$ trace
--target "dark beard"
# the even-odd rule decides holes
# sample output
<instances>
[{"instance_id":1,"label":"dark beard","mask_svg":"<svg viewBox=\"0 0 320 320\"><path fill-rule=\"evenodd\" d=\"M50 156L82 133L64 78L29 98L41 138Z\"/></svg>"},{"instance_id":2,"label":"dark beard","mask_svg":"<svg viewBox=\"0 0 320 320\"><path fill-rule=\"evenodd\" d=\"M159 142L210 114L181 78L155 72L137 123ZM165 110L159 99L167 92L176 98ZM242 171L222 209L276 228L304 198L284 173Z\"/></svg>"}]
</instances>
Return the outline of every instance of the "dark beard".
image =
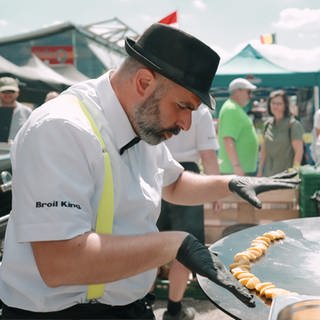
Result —
<instances>
[{"instance_id":1,"label":"dark beard","mask_svg":"<svg viewBox=\"0 0 320 320\"><path fill-rule=\"evenodd\" d=\"M165 129L161 127L160 122L160 107L159 109L160 96L162 92L162 88L157 88L154 92L142 105L136 107L135 114L135 118L136 130L141 139L149 144L154 145L158 144L165 140L165 133L170 133L176 135L182 130L178 127L169 128Z\"/></svg>"}]
</instances>

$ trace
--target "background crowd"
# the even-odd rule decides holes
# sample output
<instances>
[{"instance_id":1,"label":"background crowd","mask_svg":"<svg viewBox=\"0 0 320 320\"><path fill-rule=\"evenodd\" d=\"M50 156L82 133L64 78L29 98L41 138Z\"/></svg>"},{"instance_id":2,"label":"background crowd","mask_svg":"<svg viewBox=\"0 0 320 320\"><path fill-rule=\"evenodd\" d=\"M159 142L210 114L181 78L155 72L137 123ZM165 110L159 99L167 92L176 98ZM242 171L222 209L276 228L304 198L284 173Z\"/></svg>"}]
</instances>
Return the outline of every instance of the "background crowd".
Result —
<instances>
[{"instance_id":1,"label":"background crowd","mask_svg":"<svg viewBox=\"0 0 320 320\"><path fill-rule=\"evenodd\" d=\"M290 98L285 91L280 89L270 92L265 103L254 100L254 91L258 88L249 81L243 78L236 78L229 83L229 97L222 106L217 116L216 122L208 121L201 127L206 130L214 130L218 136L215 146L209 149L214 153L214 158L206 162L215 168L206 172L206 166L199 166L206 173L214 173L259 176L269 176L290 168L297 168L302 164L313 164L320 161L320 111L316 109L314 116L311 145L307 145L304 141L303 137L305 133L295 106L290 105ZM1 77L0 82L1 133L0 138L2 142L12 141L18 131L30 115L33 108L29 105L19 102L19 80L9 77ZM60 94L55 91L51 91L46 94L44 102L56 97ZM262 122L262 128L257 128L256 117ZM169 146L174 143L175 137L168 142ZM188 140L191 133L180 140ZM251 101L253 108L247 108ZM213 128L208 129L208 125Z\"/></svg>"}]
</instances>

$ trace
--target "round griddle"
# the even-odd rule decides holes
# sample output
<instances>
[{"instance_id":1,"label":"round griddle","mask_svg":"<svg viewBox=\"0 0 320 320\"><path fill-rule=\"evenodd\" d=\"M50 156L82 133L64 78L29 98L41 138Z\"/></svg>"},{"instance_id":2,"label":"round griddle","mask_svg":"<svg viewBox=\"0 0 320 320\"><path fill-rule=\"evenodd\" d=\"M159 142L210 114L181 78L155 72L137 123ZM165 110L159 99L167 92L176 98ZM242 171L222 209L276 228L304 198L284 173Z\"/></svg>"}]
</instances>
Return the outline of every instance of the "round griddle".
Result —
<instances>
[{"instance_id":1,"label":"round griddle","mask_svg":"<svg viewBox=\"0 0 320 320\"><path fill-rule=\"evenodd\" d=\"M226 266L232 263L235 254L249 248L252 240L266 232L279 229L283 230L286 235L285 239L273 242L268 248L265 254L257 260L252 263L250 272L254 274L259 278L261 282L272 282L277 287L305 295L320 295L320 217L304 218L281 221L269 224L252 227L234 233L221 239L209 247L209 249L218 253L219 257ZM248 307L227 290L204 277L196 275L201 288L212 302L223 311L235 319L250 320L267 320L272 300L262 299L253 291L256 306L253 308Z\"/></svg>"}]
</instances>

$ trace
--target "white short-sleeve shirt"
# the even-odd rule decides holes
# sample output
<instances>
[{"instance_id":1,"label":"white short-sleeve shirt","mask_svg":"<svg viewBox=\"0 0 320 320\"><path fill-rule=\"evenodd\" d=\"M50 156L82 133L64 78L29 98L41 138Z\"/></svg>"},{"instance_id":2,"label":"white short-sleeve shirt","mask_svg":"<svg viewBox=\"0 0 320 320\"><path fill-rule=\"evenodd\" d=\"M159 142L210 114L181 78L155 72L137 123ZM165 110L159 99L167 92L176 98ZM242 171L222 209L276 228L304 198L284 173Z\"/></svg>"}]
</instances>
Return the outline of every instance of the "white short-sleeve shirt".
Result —
<instances>
[{"instance_id":1,"label":"white short-sleeve shirt","mask_svg":"<svg viewBox=\"0 0 320 320\"><path fill-rule=\"evenodd\" d=\"M219 149L219 145L216 134L212 117L208 108L201 104L197 111L192 112L192 123L190 129L187 131L181 131L178 135L174 136L167 140L165 142L170 151L175 159L180 162L195 162L197 163L200 159L199 151L206 150L213 150L217 151Z\"/></svg>"},{"instance_id":2,"label":"white short-sleeve shirt","mask_svg":"<svg viewBox=\"0 0 320 320\"><path fill-rule=\"evenodd\" d=\"M50 288L43 282L34 260L30 242L69 239L94 229L97 210L104 181L104 163L100 145L80 107L69 103L67 92L76 95L87 104L100 109L104 114L107 127L102 128L111 162L114 185L114 216L113 233L119 235L130 235L157 232L156 223L160 210L161 195L162 187L173 183L184 170L172 157L164 143L153 147L142 141L127 150L120 157L119 150L135 136L131 126L111 86L108 73L99 78L74 85L69 90L35 110L17 136L11 150L13 174L13 199L12 210L7 228L3 260L0 270L0 298L7 305L32 311L45 312L60 310L85 301L87 286L78 285ZM105 285L105 295L99 300L103 303L114 305L125 305L143 297L151 289L157 270L151 270L141 274Z\"/></svg>"},{"instance_id":3,"label":"white short-sleeve shirt","mask_svg":"<svg viewBox=\"0 0 320 320\"><path fill-rule=\"evenodd\" d=\"M32 110L31 108L19 102L16 102L16 106L13 113L10 128L9 136L9 140L13 140L19 130L23 125L31 114Z\"/></svg>"}]
</instances>

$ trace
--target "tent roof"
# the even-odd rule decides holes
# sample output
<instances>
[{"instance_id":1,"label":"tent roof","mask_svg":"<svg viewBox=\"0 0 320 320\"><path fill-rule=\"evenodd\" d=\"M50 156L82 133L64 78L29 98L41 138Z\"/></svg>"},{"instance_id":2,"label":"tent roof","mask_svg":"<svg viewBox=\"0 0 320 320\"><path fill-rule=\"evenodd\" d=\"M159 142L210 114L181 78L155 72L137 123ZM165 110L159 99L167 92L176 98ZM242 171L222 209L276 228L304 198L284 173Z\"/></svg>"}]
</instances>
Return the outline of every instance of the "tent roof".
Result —
<instances>
[{"instance_id":1,"label":"tent roof","mask_svg":"<svg viewBox=\"0 0 320 320\"><path fill-rule=\"evenodd\" d=\"M47 83L51 83L68 85L68 86L73 84L76 82L69 79L56 72L40 60L37 56L33 55L32 55L27 64L19 67L24 71L30 75L28 76L30 76L36 80L39 80Z\"/></svg>"},{"instance_id":2,"label":"tent roof","mask_svg":"<svg viewBox=\"0 0 320 320\"><path fill-rule=\"evenodd\" d=\"M27 63L22 66L18 66L0 56L0 74L9 74L20 79L24 81L41 81L48 84L68 86L80 81L73 76L64 75L53 70L33 54ZM77 71L79 74L81 73Z\"/></svg>"},{"instance_id":3,"label":"tent roof","mask_svg":"<svg viewBox=\"0 0 320 320\"><path fill-rule=\"evenodd\" d=\"M29 74L25 71L21 70L21 68L4 58L5 57L0 56L0 74L10 74L20 78L29 79Z\"/></svg>"},{"instance_id":4,"label":"tent roof","mask_svg":"<svg viewBox=\"0 0 320 320\"><path fill-rule=\"evenodd\" d=\"M301 72L311 72L320 71L320 47L316 47L311 50L309 49L295 49L284 46L279 44L265 45L259 42L255 41L256 42L251 45L257 50L265 57L277 64L292 71Z\"/></svg>"},{"instance_id":5,"label":"tent roof","mask_svg":"<svg viewBox=\"0 0 320 320\"><path fill-rule=\"evenodd\" d=\"M224 63L218 70L218 74L251 74L271 74L287 73L291 71L284 68L273 63L263 56L254 48L249 44L244 48L236 55Z\"/></svg>"},{"instance_id":6,"label":"tent roof","mask_svg":"<svg viewBox=\"0 0 320 320\"><path fill-rule=\"evenodd\" d=\"M6 44L18 42L23 41L36 39L44 37L61 32L69 30L76 28L76 26L69 22L64 22L57 25L52 26L39 29L35 31L32 31L21 34L5 37L1 37L0 40L0 44Z\"/></svg>"},{"instance_id":7,"label":"tent roof","mask_svg":"<svg viewBox=\"0 0 320 320\"><path fill-rule=\"evenodd\" d=\"M51 67L54 71L58 73L64 77L74 82L78 82L88 80L89 78L85 75L76 69L73 65L69 64L59 64Z\"/></svg>"},{"instance_id":8,"label":"tent roof","mask_svg":"<svg viewBox=\"0 0 320 320\"><path fill-rule=\"evenodd\" d=\"M52 35L70 30L74 30L91 40L104 46L122 55L126 55L124 48L124 39L127 37L137 37L138 33L116 17L111 19L83 26L76 25L70 22L65 22L52 26L47 27L17 35L0 38L0 45L15 43L43 38Z\"/></svg>"},{"instance_id":9,"label":"tent roof","mask_svg":"<svg viewBox=\"0 0 320 320\"><path fill-rule=\"evenodd\" d=\"M19 79L20 95L20 101L29 102L38 105L42 103L47 92L52 90L61 91L71 84L77 82L69 77L68 78L63 76L51 69L36 57L31 57L27 64L22 66L18 66L11 62L0 56L0 76L12 76Z\"/></svg>"},{"instance_id":10,"label":"tent roof","mask_svg":"<svg viewBox=\"0 0 320 320\"><path fill-rule=\"evenodd\" d=\"M234 78L243 77L248 79L259 87L279 88L296 87L310 87L315 85L319 85L319 72L296 72L289 70L270 61L258 51L249 44L240 51L240 52L220 66L213 82L213 87L220 88L227 88L229 84Z\"/></svg>"}]
</instances>

